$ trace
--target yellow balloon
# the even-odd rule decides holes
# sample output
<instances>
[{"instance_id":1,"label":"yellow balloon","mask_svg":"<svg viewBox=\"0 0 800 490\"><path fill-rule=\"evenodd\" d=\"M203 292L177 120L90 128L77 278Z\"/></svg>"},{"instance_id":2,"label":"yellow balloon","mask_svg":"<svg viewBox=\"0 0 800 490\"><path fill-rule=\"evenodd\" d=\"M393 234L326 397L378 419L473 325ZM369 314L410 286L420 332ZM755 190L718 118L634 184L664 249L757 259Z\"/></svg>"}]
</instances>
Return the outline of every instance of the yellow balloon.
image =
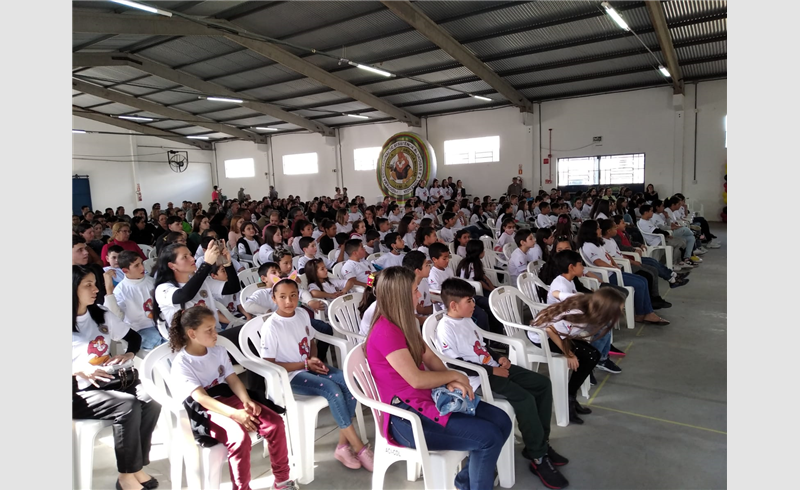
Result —
<instances>
[{"instance_id":1,"label":"yellow balloon","mask_svg":"<svg viewBox=\"0 0 800 490\"><path fill-rule=\"evenodd\" d=\"M727 205L727 192L724 192L723 195L724 201Z\"/></svg>"}]
</instances>

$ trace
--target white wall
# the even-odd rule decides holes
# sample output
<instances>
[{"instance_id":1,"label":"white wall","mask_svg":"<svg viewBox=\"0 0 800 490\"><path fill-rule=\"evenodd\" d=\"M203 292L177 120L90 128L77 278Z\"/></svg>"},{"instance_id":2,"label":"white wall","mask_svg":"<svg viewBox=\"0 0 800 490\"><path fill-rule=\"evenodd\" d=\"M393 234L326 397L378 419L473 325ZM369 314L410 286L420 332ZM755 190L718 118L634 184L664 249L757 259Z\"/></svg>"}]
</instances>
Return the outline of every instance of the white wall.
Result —
<instances>
[{"instance_id":1,"label":"white wall","mask_svg":"<svg viewBox=\"0 0 800 490\"><path fill-rule=\"evenodd\" d=\"M523 124L523 116L517 109L507 108L425 118L422 128L410 128L400 123L364 125L340 128L338 138L309 134L273 135L271 157L269 145L257 145L246 141L216 144L219 182L227 196L234 197L241 186L255 199L266 196L271 180L282 197L298 194L305 199L320 195L333 195L335 187L343 185L350 196L363 195L372 203L380 194L374 171L355 171L353 149L380 146L393 134L403 131L413 131L428 138L437 156L439 179L449 176L462 180L470 194L500 196L522 166L523 186L535 190L554 187L556 176L555 163L559 157L645 152L645 181L654 185L661 196L681 192L704 203L707 220L718 221L722 204L722 186L726 156L723 119L727 111L727 80L700 82L697 109L697 176L694 180L694 117L695 85L687 85L682 107L674 105L671 87L649 89L545 102L538 106L528 125ZM136 145L178 145L158 138L135 136L74 135L74 154L128 155L135 151L140 156L139 169L145 208L157 201L192 199L207 202L210 196L214 166L198 162L213 162L212 152L190 151L191 164L185 174L174 174L164 165L144 163L140 160L165 159L160 155L144 157L156 150ZM74 159L73 173L90 174L94 208L134 204L131 163L91 162ZM444 166L443 148L445 140L500 135L500 161L489 164ZM318 152L319 173L311 175L283 175L282 155ZM255 159L255 178L227 179L224 174L224 160L251 157ZM548 131L553 128L551 165L541 165L541 158L548 156ZM91 128L92 121L81 120L79 127ZM593 144L592 136L602 136L602 144ZM553 183L546 182L551 170ZM540 151L540 128L543 147Z\"/></svg>"},{"instance_id":2,"label":"white wall","mask_svg":"<svg viewBox=\"0 0 800 490\"><path fill-rule=\"evenodd\" d=\"M73 134L73 159L72 174L89 175L93 209L103 210L108 207L124 206L129 215L134 208L143 207L149 211L156 201L165 209L169 200L179 207L182 200L207 203L211 198L213 153L159 138L137 135L88 134ZM168 149L188 150L189 165L184 172L176 173L171 170L167 162ZM73 117L73 127L91 131L126 132L123 129L78 117ZM136 195L136 182L141 186L142 201L138 203Z\"/></svg>"}]
</instances>

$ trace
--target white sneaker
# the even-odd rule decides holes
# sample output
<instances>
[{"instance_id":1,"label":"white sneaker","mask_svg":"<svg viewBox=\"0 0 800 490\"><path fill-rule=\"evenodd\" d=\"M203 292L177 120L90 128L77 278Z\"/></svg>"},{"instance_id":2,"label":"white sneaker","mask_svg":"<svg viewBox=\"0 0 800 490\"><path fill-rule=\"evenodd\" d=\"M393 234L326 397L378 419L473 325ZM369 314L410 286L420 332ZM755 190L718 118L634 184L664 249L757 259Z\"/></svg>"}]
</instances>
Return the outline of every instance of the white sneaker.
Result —
<instances>
[{"instance_id":1,"label":"white sneaker","mask_svg":"<svg viewBox=\"0 0 800 490\"><path fill-rule=\"evenodd\" d=\"M709 249L717 249L721 247L721 246L718 241L713 240L706 245Z\"/></svg>"},{"instance_id":2,"label":"white sneaker","mask_svg":"<svg viewBox=\"0 0 800 490\"><path fill-rule=\"evenodd\" d=\"M700 247L695 250L693 255L694 255L698 256L707 253L707 250L702 247Z\"/></svg>"}]
</instances>

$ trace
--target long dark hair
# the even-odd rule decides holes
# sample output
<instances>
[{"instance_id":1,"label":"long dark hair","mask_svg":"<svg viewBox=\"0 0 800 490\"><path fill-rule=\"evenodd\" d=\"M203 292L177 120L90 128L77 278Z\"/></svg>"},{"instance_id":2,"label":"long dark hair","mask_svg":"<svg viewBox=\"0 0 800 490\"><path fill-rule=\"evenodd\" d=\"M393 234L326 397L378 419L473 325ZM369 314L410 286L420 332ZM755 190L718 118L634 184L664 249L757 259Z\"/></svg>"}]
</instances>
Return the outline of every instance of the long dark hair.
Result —
<instances>
[{"instance_id":1,"label":"long dark hair","mask_svg":"<svg viewBox=\"0 0 800 490\"><path fill-rule=\"evenodd\" d=\"M173 270L169 267L169 263L174 263L177 257L178 250L181 248L189 248L185 245L176 243L164 247L158 257L155 272L155 280L153 292L153 307L152 305L153 318L158 322L161 312L156 296L156 290L160 284L170 283L177 287L179 284L176 278Z\"/></svg>"},{"instance_id":2,"label":"long dark hair","mask_svg":"<svg viewBox=\"0 0 800 490\"><path fill-rule=\"evenodd\" d=\"M621 308L625 300L623 296L613 288L601 288L591 294L578 294L570 297L563 301L553 304L538 313L532 324L541 327L547 326L561 320L576 324L585 325L577 335L583 335L583 331L593 335L609 331L622 315ZM576 313L568 313L572 310L580 310ZM574 338L570 334L567 338Z\"/></svg>"},{"instance_id":3,"label":"long dark hair","mask_svg":"<svg viewBox=\"0 0 800 490\"><path fill-rule=\"evenodd\" d=\"M599 213L604 213L607 217L611 215L610 209L610 205L609 200L601 198L595 199L595 201L590 212L590 217L595 220Z\"/></svg>"},{"instance_id":4,"label":"long dark hair","mask_svg":"<svg viewBox=\"0 0 800 490\"><path fill-rule=\"evenodd\" d=\"M319 287L320 291L324 291L323 284L323 280L317 276L317 267L321 262L322 264L324 260L317 258L309 260L305 265L304 270L309 284L315 284ZM329 277L326 277L324 281L330 283Z\"/></svg>"},{"instance_id":5,"label":"long dark hair","mask_svg":"<svg viewBox=\"0 0 800 490\"><path fill-rule=\"evenodd\" d=\"M586 220L580 226L577 238L577 243L579 249L586 243L590 243L602 247L602 238L597 236L598 222L594 220Z\"/></svg>"},{"instance_id":6,"label":"long dark hair","mask_svg":"<svg viewBox=\"0 0 800 490\"><path fill-rule=\"evenodd\" d=\"M542 261L547 262L550 256L549 247L544 241L552 236L552 232L547 228L538 228L535 234L535 240L541 249L542 253Z\"/></svg>"},{"instance_id":7,"label":"long dark hair","mask_svg":"<svg viewBox=\"0 0 800 490\"><path fill-rule=\"evenodd\" d=\"M466 257L460 261L455 273L460 277L463 271L464 276L468 276L468 271L471 266L474 275L474 280L479 281L484 280L484 273L483 266L481 262L481 255L484 251L484 243L480 240L472 239L467 242L466 249Z\"/></svg>"},{"instance_id":8,"label":"long dark hair","mask_svg":"<svg viewBox=\"0 0 800 490\"><path fill-rule=\"evenodd\" d=\"M78 332L77 325L77 321L79 305L78 290L80 284L86 276L91 275L96 278L95 272L86 266L73 265L72 270L73 288L72 286L73 302L73 321L72 332ZM99 325L104 323L104 318L105 310L96 304L91 304L86 306L92 319Z\"/></svg>"}]
</instances>

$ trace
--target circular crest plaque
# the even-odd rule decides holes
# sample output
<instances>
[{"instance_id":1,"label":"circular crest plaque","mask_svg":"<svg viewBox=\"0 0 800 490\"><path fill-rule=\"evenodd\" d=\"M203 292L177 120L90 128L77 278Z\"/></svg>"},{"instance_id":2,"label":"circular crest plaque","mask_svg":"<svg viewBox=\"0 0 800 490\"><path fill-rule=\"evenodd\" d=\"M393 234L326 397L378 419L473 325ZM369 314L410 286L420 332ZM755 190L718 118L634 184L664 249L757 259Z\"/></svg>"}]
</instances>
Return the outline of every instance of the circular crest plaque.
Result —
<instances>
[{"instance_id":1,"label":"circular crest plaque","mask_svg":"<svg viewBox=\"0 0 800 490\"><path fill-rule=\"evenodd\" d=\"M426 185L436 177L436 160L433 148L423 137L411 132L402 132L394 135L385 142L380 152L376 171L378 184L384 195L393 197L402 202L414 196L415 187L421 182Z\"/></svg>"}]
</instances>

